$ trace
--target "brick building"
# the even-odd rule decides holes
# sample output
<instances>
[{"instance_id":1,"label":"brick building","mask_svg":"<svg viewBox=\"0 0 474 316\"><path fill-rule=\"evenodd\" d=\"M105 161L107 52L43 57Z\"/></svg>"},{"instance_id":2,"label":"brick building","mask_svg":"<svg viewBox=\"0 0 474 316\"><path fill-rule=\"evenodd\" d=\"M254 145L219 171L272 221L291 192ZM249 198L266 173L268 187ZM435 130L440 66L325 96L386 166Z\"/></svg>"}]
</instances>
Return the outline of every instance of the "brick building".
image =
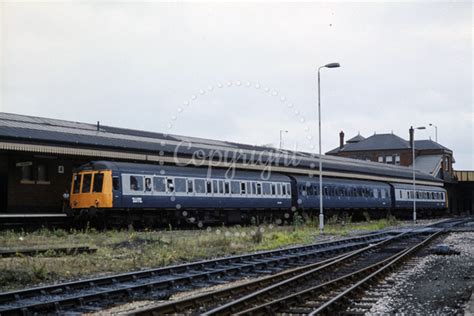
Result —
<instances>
[{"instance_id":1,"label":"brick building","mask_svg":"<svg viewBox=\"0 0 474 316\"><path fill-rule=\"evenodd\" d=\"M340 146L326 153L328 155L332 155L356 159L396 165L405 166L412 166L412 147L414 135L414 130L410 128L408 141L394 134L375 134L366 138L359 134L352 138L344 142L344 132L340 131ZM450 183L453 179L453 168L452 164L454 163L453 152L449 149L429 139L430 140L415 140L415 168L420 171L428 173L443 180Z\"/></svg>"}]
</instances>

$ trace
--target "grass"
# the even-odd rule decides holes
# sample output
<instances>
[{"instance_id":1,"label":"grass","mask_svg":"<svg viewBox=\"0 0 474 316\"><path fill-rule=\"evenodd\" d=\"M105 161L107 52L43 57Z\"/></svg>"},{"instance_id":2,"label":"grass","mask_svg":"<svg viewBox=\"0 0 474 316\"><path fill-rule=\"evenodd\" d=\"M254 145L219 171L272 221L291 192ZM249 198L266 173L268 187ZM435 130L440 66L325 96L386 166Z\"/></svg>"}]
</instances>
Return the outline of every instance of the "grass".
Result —
<instances>
[{"instance_id":1,"label":"grass","mask_svg":"<svg viewBox=\"0 0 474 316\"><path fill-rule=\"evenodd\" d=\"M253 226L213 227L206 230L153 230L149 231L121 230L98 231L88 228L81 230L42 229L34 232L20 232L6 231L0 232L0 248L30 248L87 246L97 248L97 252L92 254L50 256L46 254L33 257L20 256L0 259L0 292L34 285L149 268L202 259L262 250L267 250L291 245L304 244L350 234L355 231L360 232L376 230L398 225L394 219L386 219L361 223L341 222L334 219L329 219L323 236L319 235L318 222L310 220L303 221L299 220L292 226L279 226L269 225Z\"/></svg>"}]
</instances>

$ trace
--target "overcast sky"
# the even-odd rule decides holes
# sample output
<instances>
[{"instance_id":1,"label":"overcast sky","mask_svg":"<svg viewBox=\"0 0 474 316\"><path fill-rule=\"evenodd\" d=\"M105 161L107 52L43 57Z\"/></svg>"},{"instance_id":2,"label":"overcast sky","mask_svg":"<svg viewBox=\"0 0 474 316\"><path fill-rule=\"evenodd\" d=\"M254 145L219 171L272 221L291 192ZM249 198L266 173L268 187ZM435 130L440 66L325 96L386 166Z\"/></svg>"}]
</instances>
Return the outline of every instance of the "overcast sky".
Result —
<instances>
[{"instance_id":1,"label":"overcast sky","mask_svg":"<svg viewBox=\"0 0 474 316\"><path fill-rule=\"evenodd\" d=\"M410 125L429 127L424 131L417 131L416 139L434 138L435 132L428 124L438 125L438 142L454 151L456 169L474 169L474 122L472 72L472 6L470 2L440 2L354 3L342 2L296 3L236 3L80 2L52 2L48 3L3 1L1 5L1 111L94 123L99 120L108 125L255 144L271 144L278 146L280 130L288 130L283 139L285 148L317 151L317 66L332 62L341 62L341 69L322 69L323 151L328 151L339 145L339 131L344 130L347 139L359 133L366 137L375 133L394 133L407 139Z\"/></svg>"}]
</instances>

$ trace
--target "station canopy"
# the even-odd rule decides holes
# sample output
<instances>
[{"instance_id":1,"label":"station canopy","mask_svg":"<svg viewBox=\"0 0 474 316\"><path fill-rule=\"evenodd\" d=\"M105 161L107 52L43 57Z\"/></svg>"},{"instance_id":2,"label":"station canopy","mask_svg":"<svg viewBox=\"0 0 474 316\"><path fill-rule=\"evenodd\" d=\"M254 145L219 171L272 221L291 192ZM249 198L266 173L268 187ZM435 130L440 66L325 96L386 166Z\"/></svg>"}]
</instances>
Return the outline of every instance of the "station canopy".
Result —
<instances>
[{"instance_id":1,"label":"station canopy","mask_svg":"<svg viewBox=\"0 0 474 316\"><path fill-rule=\"evenodd\" d=\"M97 160L101 159L137 161L155 163L159 162L170 163L201 159L208 162L213 161L224 167L232 163L238 168L258 170L270 167L279 172L296 172L301 174L318 170L319 155L307 152L282 150L270 147L256 146L231 142L143 131L109 126L22 115L0 112L0 150L34 152L82 156ZM322 156L323 176L341 176L351 178L380 179L399 179L406 183L412 178L412 169L405 167L333 156ZM416 180L439 185L442 181L429 174L417 171Z\"/></svg>"}]
</instances>

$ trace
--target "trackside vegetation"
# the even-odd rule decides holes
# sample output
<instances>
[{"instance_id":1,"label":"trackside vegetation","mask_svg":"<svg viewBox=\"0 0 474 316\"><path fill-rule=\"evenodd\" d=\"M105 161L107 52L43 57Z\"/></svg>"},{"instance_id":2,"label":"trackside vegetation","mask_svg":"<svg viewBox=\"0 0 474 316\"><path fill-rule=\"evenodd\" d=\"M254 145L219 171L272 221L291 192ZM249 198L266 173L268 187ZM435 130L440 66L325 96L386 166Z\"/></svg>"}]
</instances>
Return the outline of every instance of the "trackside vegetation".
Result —
<instances>
[{"instance_id":1,"label":"trackside vegetation","mask_svg":"<svg viewBox=\"0 0 474 316\"><path fill-rule=\"evenodd\" d=\"M30 286L103 275L175 264L204 259L302 244L326 241L380 229L399 226L403 224L392 218L356 223L339 221L334 218L328 220L324 235L320 234L317 221L303 221L295 219L292 226L263 225L223 227L211 227L201 230L181 230L171 227L167 229L138 231L133 229L99 231L88 227L82 230L44 229L31 232L0 231L0 250L9 250L22 248L69 247L87 246L98 249L95 253L71 255L57 254L53 251L34 256L18 256L7 258L0 258L0 291L19 289Z\"/></svg>"}]
</instances>

